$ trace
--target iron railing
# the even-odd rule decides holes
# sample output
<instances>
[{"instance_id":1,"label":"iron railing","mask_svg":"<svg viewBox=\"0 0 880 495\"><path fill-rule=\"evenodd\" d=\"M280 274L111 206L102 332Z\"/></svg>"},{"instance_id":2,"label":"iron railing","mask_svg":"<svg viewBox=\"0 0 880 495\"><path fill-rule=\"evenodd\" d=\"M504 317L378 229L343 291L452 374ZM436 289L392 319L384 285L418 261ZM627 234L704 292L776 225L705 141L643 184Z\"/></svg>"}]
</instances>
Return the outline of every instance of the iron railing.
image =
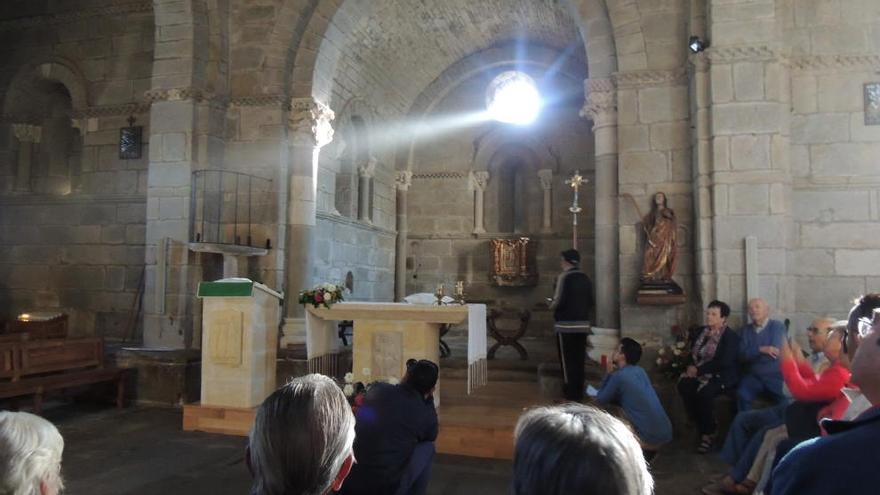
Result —
<instances>
[{"instance_id":1,"label":"iron railing","mask_svg":"<svg viewBox=\"0 0 880 495\"><path fill-rule=\"evenodd\" d=\"M265 248L272 248L271 236L273 220L271 216L276 209L275 192L272 187L272 180L244 173L218 170L200 170L192 172L190 242L236 245Z\"/></svg>"}]
</instances>

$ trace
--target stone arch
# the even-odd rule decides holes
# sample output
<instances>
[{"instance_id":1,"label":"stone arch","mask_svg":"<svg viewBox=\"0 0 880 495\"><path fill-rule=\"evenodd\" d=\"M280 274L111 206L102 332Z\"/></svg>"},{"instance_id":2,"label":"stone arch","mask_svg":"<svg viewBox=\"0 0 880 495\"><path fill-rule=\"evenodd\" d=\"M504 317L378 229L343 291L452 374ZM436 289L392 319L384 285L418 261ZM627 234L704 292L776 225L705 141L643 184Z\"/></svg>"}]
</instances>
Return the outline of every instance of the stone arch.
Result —
<instances>
[{"instance_id":1,"label":"stone arch","mask_svg":"<svg viewBox=\"0 0 880 495\"><path fill-rule=\"evenodd\" d=\"M90 107L85 78L73 62L59 57L52 57L44 60L26 64L19 68L8 87L2 103L2 117L12 136L7 150L14 159L14 180L9 186L11 190L21 193L66 194L78 188L82 147L82 136L75 122Z\"/></svg>"},{"instance_id":2,"label":"stone arch","mask_svg":"<svg viewBox=\"0 0 880 495\"><path fill-rule=\"evenodd\" d=\"M3 115L9 115L17 104L16 99L20 96L20 92L24 91L36 81L41 80L55 82L63 85L70 97L73 112L82 112L90 106L86 79L75 63L67 59L59 57L51 57L39 62L26 64L21 67L11 81L3 101Z\"/></svg>"},{"instance_id":3,"label":"stone arch","mask_svg":"<svg viewBox=\"0 0 880 495\"><path fill-rule=\"evenodd\" d=\"M330 28L333 17L346 0L311 0L299 15L295 16L297 20L296 29L288 46L292 47L288 54L289 59L285 68L290 68L290 94L294 97L313 97L320 100L326 99L326 95L316 94L315 81L318 52ZM634 2L626 2L624 6L615 8L609 12L605 5L605 0L572 0L571 5L573 17L584 35L588 64L593 57L598 61L611 61L596 66L596 73L591 77L608 77L618 68L615 59L619 54L614 50L616 28L623 25L632 30L630 24L633 19L639 23L635 31L641 41L640 53L645 54L644 40L641 34L641 17ZM295 10L293 6L285 5L280 17L291 17L284 12ZM278 43L283 36L280 31L276 35L273 31L272 44Z\"/></svg>"},{"instance_id":4,"label":"stone arch","mask_svg":"<svg viewBox=\"0 0 880 495\"><path fill-rule=\"evenodd\" d=\"M478 139L475 143L474 155L471 168L475 171L489 171L491 165L499 153L516 148L527 150L533 157L532 163L534 163L535 169L551 169L558 172L559 167L548 146L540 137L521 131L515 131L511 132L500 126L496 126Z\"/></svg>"},{"instance_id":5,"label":"stone arch","mask_svg":"<svg viewBox=\"0 0 880 495\"><path fill-rule=\"evenodd\" d=\"M361 98L355 97L348 100L339 111L334 122L335 132L333 141L328 146L327 153L321 153L323 168L335 171L335 189L334 204L337 212L344 216L352 218L361 218L370 217L369 213L359 211L363 207L370 208L369 203L364 204L359 201L361 192L359 181L364 179L360 177L360 171L367 171L376 164L373 152L372 134L376 120L376 111ZM368 183L367 191L371 187ZM327 161L336 162L331 164Z\"/></svg>"}]
</instances>

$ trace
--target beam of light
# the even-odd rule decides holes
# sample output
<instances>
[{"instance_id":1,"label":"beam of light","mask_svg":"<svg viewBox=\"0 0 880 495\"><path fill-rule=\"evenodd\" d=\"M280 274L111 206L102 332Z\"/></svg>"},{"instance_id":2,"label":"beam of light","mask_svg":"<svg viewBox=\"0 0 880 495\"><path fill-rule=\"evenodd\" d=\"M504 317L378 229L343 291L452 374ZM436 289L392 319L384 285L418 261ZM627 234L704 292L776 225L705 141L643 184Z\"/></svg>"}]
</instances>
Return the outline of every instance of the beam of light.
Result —
<instances>
[{"instance_id":1,"label":"beam of light","mask_svg":"<svg viewBox=\"0 0 880 495\"><path fill-rule=\"evenodd\" d=\"M410 145L415 141L424 140L433 140L445 135L490 121L492 118L487 111L477 111L461 113L451 113L384 122L381 127L376 125L370 132L371 140L371 151L375 153L391 150Z\"/></svg>"},{"instance_id":2,"label":"beam of light","mask_svg":"<svg viewBox=\"0 0 880 495\"><path fill-rule=\"evenodd\" d=\"M492 82L487 93L488 111L492 118L501 122L519 125L526 125L532 123L537 117L541 108L541 98L534 81L531 77L523 73L514 71L508 71L497 76Z\"/></svg>"}]
</instances>

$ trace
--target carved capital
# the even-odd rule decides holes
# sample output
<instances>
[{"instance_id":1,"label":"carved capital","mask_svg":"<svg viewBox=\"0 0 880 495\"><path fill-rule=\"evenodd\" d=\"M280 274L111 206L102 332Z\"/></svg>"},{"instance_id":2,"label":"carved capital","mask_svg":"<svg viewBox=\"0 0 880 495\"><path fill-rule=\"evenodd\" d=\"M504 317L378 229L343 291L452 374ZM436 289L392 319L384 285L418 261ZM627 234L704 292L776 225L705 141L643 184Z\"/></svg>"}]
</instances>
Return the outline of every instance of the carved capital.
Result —
<instances>
[{"instance_id":1,"label":"carved capital","mask_svg":"<svg viewBox=\"0 0 880 495\"><path fill-rule=\"evenodd\" d=\"M408 191L408 190L412 183L412 179L413 175L412 171L407 170L405 171L397 171L395 178L395 183L397 190L402 191Z\"/></svg>"},{"instance_id":2,"label":"carved capital","mask_svg":"<svg viewBox=\"0 0 880 495\"><path fill-rule=\"evenodd\" d=\"M367 163L358 167L358 171L360 176L365 178L369 178L374 177L377 166L379 160L375 157L371 156L367 162Z\"/></svg>"},{"instance_id":3,"label":"carved capital","mask_svg":"<svg viewBox=\"0 0 880 495\"><path fill-rule=\"evenodd\" d=\"M615 125L617 118L617 105L615 84L609 79L592 80L589 79L585 81L586 102L580 111L580 116L594 121L594 129L610 125Z\"/></svg>"},{"instance_id":4,"label":"carved capital","mask_svg":"<svg viewBox=\"0 0 880 495\"><path fill-rule=\"evenodd\" d=\"M41 139L41 132L42 130L41 126L26 124L12 124L12 129L15 136L20 142L39 143Z\"/></svg>"},{"instance_id":5,"label":"carved capital","mask_svg":"<svg viewBox=\"0 0 880 495\"><path fill-rule=\"evenodd\" d=\"M326 105L312 98L292 98L291 103L291 109L289 119L292 139L295 145L310 146L320 148L331 142L334 134L332 123L335 118L334 112Z\"/></svg>"},{"instance_id":6,"label":"carved capital","mask_svg":"<svg viewBox=\"0 0 880 495\"><path fill-rule=\"evenodd\" d=\"M469 185L472 190L478 190L482 192L485 191L489 181L489 171L472 171L469 176Z\"/></svg>"},{"instance_id":7,"label":"carved capital","mask_svg":"<svg viewBox=\"0 0 880 495\"><path fill-rule=\"evenodd\" d=\"M552 189L553 181L553 169L542 169L538 170L537 174L539 178L542 189L546 191Z\"/></svg>"}]
</instances>

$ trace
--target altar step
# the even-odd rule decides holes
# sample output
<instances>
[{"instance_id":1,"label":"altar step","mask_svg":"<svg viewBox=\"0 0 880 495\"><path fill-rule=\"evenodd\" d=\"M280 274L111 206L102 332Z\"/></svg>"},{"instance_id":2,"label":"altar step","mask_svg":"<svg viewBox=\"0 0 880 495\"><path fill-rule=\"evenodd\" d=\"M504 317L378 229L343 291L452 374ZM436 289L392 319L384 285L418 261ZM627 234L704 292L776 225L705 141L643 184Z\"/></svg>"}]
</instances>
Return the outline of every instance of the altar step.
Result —
<instances>
[{"instance_id":1,"label":"altar step","mask_svg":"<svg viewBox=\"0 0 880 495\"><path fill-rule=\"evenodd\" d=\"M438 411L440 430L436 444L438 453L475 457L501 459L513 459L513 448L514 430L519 417L526 410L532 407L551 404L553 399L542 395L538 381L490 381L486 386L475 390L468 396L466 380L443 378L441 384L441 405Z\"/></svg>"}]
</instances>

